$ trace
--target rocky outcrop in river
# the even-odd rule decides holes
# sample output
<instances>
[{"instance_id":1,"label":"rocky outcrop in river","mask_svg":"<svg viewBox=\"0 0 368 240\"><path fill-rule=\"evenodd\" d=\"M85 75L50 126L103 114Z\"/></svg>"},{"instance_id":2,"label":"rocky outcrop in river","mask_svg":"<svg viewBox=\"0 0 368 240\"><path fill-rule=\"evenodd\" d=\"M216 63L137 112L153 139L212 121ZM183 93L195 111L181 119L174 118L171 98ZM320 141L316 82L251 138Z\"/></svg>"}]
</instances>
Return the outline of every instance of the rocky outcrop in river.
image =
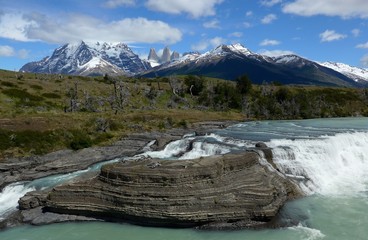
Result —
<instances>
[{"instance_id":1,"label":"rocky outcrop in river","mask_svg":"<svg viewBox=\"0 0 368 240\"><path fill-rule=\"evenodd\" d=\"M199 226L203 228L233 228L254 227L265 224L272 220L286 201L298 195L298 189L291 183L276 172L259 163L259 155L255 152L247 152L243 154L215 156L193 160L183 160L177 161L149 159L121 162L104 166L99 176L89 180L56 187L48 195L44 203L46 211L55 213L80 215L118 221L126 221L142 225L180 227L188 227Z\"/></svg>"}]
</instances>

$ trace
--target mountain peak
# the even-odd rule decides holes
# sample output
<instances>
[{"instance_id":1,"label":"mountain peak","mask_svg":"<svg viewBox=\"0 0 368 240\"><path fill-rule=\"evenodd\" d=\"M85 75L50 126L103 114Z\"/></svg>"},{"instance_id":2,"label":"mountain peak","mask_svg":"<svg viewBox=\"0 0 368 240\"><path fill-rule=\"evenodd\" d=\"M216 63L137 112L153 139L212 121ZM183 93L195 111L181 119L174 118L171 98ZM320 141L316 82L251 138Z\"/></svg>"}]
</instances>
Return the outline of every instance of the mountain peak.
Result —
<instances>
[{"instance_id":1,"label":"mountain peak","mask_svg":"<svg viewBox=\"0 0 368 240\"><path fill-rule=\"evenodd\" d=\"M79 42L66 44L56 49L50 58L37 62L29 63L23 66L20 70L25 72L46 73L55 73L81 75L102 75L106 73L116 75L132 75L151 68L148 64L140 59L126 44L122 43L94 42L89 42L81 41Z\"/></svg>"},{"instance_id":2,"label":"mountain peak","mask_svg":"<svg viewBox=\"0 0 368 240\"><path fill-rule=\"evenodd\" d=\"M151 48L148 56L148 60L153 68L161 64L163 64L180 58L180 54L179 53L175 51L171 53L171 52L168 46L166 46L163 50L163 52L161 56L158 56L154 48Z\"/></svg>"},{"instance_id":3,"label":"mountain peak","mask_svg":"<svg viewBox=\"0 0 368 240\"><path fill-rule=\"evenodd\" d=\"M227 47L234 52L238 52L244 54L244 55L248 55L253 54L249 49L244 47L242 44L238 43L230 45L227 46Z\"/></svg>"},{"instance_id":4,"label":"mountain peak","mask_svg":"<svg viewBox=\"0 0 368 240\"><path fill-rule=\"evenodd\" d=\"M154 61L159 62L160 60L160 59L157 54L154 48L151 48L148 56L148 61Z\"/></svg>"},{"instance_id":5,"label":"mountain peak","mask_svg":"<svg viewBox=\"0 0 368 240\"><path fill-rule=\"evenodd\" d=\"M249 49L245 48L242 44L238 43L237 44L233 44L229 45L222 44L218 46L212 50L207 53L208 54L213 54L218 55L229 54L234 53L244 55L246 56L251 55L255 55Z\"/></svg>"}]
</instances>

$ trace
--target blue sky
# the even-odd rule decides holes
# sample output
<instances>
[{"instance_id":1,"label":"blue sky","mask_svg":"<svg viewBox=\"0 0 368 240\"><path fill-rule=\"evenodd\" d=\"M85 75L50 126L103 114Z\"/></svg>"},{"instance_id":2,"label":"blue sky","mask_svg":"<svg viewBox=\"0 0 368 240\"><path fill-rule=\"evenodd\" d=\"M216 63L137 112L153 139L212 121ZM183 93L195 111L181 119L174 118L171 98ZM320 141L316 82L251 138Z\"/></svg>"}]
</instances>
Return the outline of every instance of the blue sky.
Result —
<instances>
[{"instance_id":1,"label":"blue sky","mask_svg":"<svg viewBox=\"0 0 368 240\"><path fill-rule=\"evenodd\" d=\"M221 44L240 43L254 52L275 55L293 53L312 60L341 62L360 67L368 67L368 0L322 0L318 1L302 0L107 0L0 0L0 69L17 70L25 63L38 60L51 54L55 48L66 43L82 40L89 41L123 42L128 44L134 52L143 57L147 56L150 48L162 49L166 46L181 53L189 51L205 52Z\"/></svg>"}]
</instances>

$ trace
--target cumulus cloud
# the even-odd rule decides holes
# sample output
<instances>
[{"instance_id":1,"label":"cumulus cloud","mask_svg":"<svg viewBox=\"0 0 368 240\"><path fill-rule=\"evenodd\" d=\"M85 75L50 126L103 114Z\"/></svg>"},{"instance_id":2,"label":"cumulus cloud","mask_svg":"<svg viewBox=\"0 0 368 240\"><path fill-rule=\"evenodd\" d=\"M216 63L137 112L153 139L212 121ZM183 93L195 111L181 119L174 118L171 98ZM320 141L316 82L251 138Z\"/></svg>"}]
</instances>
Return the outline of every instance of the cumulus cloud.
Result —
<instances>
[{"instance_id":1,"label":"cumulus cloud","mask_svg":"<svg viewBox=\"0 0 368 240\"><path fill-rule=\"evenodd\" d=\"M338 16L344 18L350 18L355 17L364 18L368 18L368 0L325 0L321 1L301 0L295 0L292 2L288 3L283 6L283 12L288 13L305 16L321 15L334 16Z\"/></svg>"},{"instance_id":2,"label":"cumulus cloud","mask_svg":"<svg viewBox=\"0 0 368 240\"><path fill-rule=\"evenodd\" d=\"M0 57L17 57L23 59L29 58L28 57L29 51L24 49L17 51L12 47L7 45L0 45Z\"/></svg>"},{"instance_id":3,"label":"cumulus cloud","mask_svg":"<svg viewBox=\"0 0 368 240\"><path fill-rule=\"evenodd\" d=\"M220 24L219 26L220 22L216 19L213 20L208 22L206 22L202 25L206 28L211 28L218 29L220 28Z\"/></svg>"},{"instance_id":4,"label":"cumulus cloud","mask_svg":"<svg viewBox=\"0 0 368 240\"><path fill-rule=\"evenodd\" d=\"M356 37L360 36L361 31L359 30L361 29L353 29L351 32L354 37Z\"/></svg>"},{"instance_id":5,"label":"cumulus cloud","mask_svg":"<svg viewBox=\"0 0 368 240\"><path fill-rule=\"evenodd\" d=\"M361 61L361 63L364 67L368 67L368 54L367 54L363 56L360 61Z\"/></svg>"},{"instance_id":6,"label":"cumulus cloud","mask_svg":"<svg viewBox=\"0 0 368 240\"><path fill-rule=\"evenodd\" d=\"M210 39L210 41L209 41L212 46L212 47L216 47L220 45L225 43L226 41L226 40L220 37L217 37Z\"/></svg>"},{"instance_id":7,"label":"cumulus cloud","mask_svg":"<svg viewBox=\"0 0 368 240\"><path fill-rule=\"evenodd\" d=\"M368 42L360 44L359 44L355 47L358 48L368 49Z\"/></svg>"},{"instance_id":8,"label":"cumulus cloud","mask_svg":"<svg viewBox=\"0 0 368 240\"><path fill-rule=\"evenodd\" d=\"M116 21L107 22L93 17L77 14L70 14L56 20L45 15L36 13L28 14L11 13L2 15L0 22L0 37L8 38L20 41L41 41L51 43L62 43L73 42L82 40L91 41L126 42L127 43L160 43L171 44L180 41L182 36L181 31L162 21L153 20L149 20L145 18L127 18Z\"/></svg>"},{"instance_id":9,"label":"cumulus cloud","mask_svg":"<svg viewBox=\"0 0 368 240\"><path fill-rule=\"evenodd\" d=\"M251 11L247 11L246 14L247 17L249 17L253 16L253 12Z\"/></svg>"},{"instance_id":10,"label":"cumulus cloud","mask_svg":"<svg viewBox=\"0 0 368 240\"><path fill-rule=\"evenodd\" d=\"M252 26L253 25L249 22L243 22L243 26L246 28L251 28Z\"/></svg>"},{"instance_id":11,"label":"cumulus cloud","mask_svg":"<svg viewBox=\"0 0 368 240\"><path fill-rule=\"evenodd\" d=\"M2 47L0 44L0 56L5 57L10 57L15 55L15 50L11 47L6 45L2 45Z\"/></svg>"},{"instance_id":12,"label":"cumulus cloud","mask_svg":"<svg viewBox=\"0 0 368 240\"><path fill-rule=\"evenodd\" d=\"M135 0L110 0L105 2L104 6L110 8L116 8L122 6L134 6L135 4Z\"/></svg>"},{"instance_id":13,"label":"cumulus cloud","mask_svg":"<svg viewBox=\"0 0 368 240\"><path fill-rule=\"evenodd\" d=\"M27 59L29 56L29 51L25 49L22 49L18 51L17 56L22 59Z\"/></svg>"},{"instance_id":14,"label":"cumulus cloud","mask_svg":"<svg viewBox=\"0 0 368 240\"><path fill-rule=\"evenodd\" d=\"M261 5L268 7L271 7L282 2L282 0L262 0L260 1Z\"/></svg>"},{"instance_id":15,"label":"cumulus cloud","mask_svg":"<svg viewBox=\"0 0 368 240\"><path fill-rule=\"evenodd\" d=\"M234 32L229 34L230 37L234 37L239 38L243 36L243 33L241 32Z\"/></svg>"},{"instance_id":16,"label":"cumulus cloud","mask_svg":"<svg viewBox=\"0 0 368 240\"><path fill-rule=\"evenodd\" d=\"M281 42L276 40L266 39L264 39L260 44L260 46L275 46L280 44Z\"/></svg>"},{"instance_id":17,"label":"cumulus cloud","mask_svg":"<svg viewBox=\"0 0 368 240\"><path fill-rule=\"evenodd\" d=\"M328 42L340 40L346 38L346 35L341 34L336 32L333 30L327 30L325 31L319 35L321 39L321 42Z\"/></svg>"},{"instance_id":18,"label":"cumulus cloud","mask_svg":"<svg viewBox=\"0 0 368 240\"><path fill-rule=\"evenodd\" d=\"M261 20L262 24L269 24L276 20L277 18L278 17L274 14L269 14L267 15Z\"/></svg>"},{"instance_id":19,"label":"cumulus cloud","mask_svg":"<svg viewBox=\"0 0 368 240\"><path fill-rule=\"evenodd\" d=\"M211 47L213 48L225 43L227 40L223 38L219 37L214 37L216 38L209 39L205 39L201 41L196 44L193 44L191 47L192 50L197 51L203 51Z\"/></svg>"},{"instance_id":20,"label":"cumulus cloud","mask_svg":"<svg viewBox=\"0 0 368 240\"><path fill-rule=\"evenodd\" d=\"M195 18L198 18L204 16L212 16L216 14L215 6L223 2L223 0L209 0L191 1L190 3L186 0L148 0L145 6L152 10L157 11L163 12L171 14L179 14L186 13Z\"/></svg>"},{"instance_id":21,"label":"cumulus cloud","mask_svg":"<svg viewBox=\"0 0 368 240\"><path fill-rule=\"evenodd\" d=\"M292 51L286 50L271 50L273 51L265 50L261 50L257 53L271 57L276 57L285 55L296 54Z\"/></svg>"},{"instance_id":22,"label":"cumulus cloud","mask_svg":"<svg viewBox=\"0 0 368 240\"><path fill-rule=\"evenodd\" d=\"M36 27L37 27L37 23L36 22L26 18L24 15L16 12L12 12L14 13L6 13L0 14L0 37L12 39L22 41L33 41L36 39L31 39L25 35L29 28Z\"/></svg>"}]
</instances>

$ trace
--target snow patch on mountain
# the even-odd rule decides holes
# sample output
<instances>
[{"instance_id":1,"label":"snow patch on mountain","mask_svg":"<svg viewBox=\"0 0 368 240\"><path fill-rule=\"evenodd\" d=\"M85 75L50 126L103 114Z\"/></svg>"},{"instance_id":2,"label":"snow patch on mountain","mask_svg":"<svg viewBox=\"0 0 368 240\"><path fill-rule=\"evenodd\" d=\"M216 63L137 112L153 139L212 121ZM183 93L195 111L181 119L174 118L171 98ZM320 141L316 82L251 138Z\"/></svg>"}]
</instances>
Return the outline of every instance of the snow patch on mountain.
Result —
<instances>
[{"instance_id":1,"label":"snow patch on mountain","mask_svg":"<svg viewBox=\"0 0 368 240\"><path fill-rule=\"evenodd\" d=\"M321 65L330 68L347 76L348 77L353 79L357 82L362 81L368 81L368 69L365 69L351 66L347 64L342 63L330 62L325 62L321 63L318 63Z\"/></svg>"},{"instance_id":2,"label":"snow patch on mountain","mask_svg":"<svg viewBox=\"0 0 368 240\"><path fill-rule=\"evenodd\" d=\"M25 65L21 68L21 71L40 73L56 73L82 75L101 75L105 74L124 75L133 75L151 68L147 62L141 60L127 45L122 43L90 42L80 41L82 42L67 44L58 48L53 52L52 56L37 62L32 62Z\"/></svg>"}]
</instances>

